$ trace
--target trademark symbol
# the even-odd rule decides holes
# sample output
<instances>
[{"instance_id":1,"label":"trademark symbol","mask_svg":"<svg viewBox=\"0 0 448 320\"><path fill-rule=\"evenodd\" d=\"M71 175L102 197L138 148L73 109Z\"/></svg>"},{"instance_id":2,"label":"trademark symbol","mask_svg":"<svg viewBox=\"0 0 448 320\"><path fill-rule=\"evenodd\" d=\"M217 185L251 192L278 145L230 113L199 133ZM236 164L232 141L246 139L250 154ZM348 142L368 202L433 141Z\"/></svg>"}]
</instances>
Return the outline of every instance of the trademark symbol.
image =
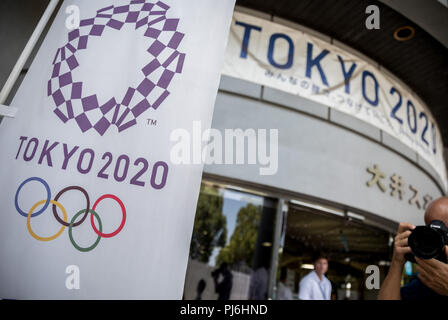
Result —
<instances>
[{"instance_id":1,"label":"trademark symbol","mask_svg":"<svg viewBox=\"0 0 448 320\"><path fill-rule=\"evenodd\" d=\"M149 118L147 120L147 125L154 126L158 125L157 124L157 120Z\"/></svg>"}]
</instances>

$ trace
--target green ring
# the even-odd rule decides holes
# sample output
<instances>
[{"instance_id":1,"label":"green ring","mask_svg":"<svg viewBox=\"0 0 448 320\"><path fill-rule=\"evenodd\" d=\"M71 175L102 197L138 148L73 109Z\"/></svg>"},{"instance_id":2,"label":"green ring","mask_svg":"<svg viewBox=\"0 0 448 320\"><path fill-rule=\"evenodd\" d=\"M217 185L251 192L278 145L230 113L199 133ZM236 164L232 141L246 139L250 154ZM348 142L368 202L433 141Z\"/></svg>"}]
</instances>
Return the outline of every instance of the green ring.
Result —
<instances>
[{"instance_id":1,"label":"green ring","mask_svg":"<svg viewBox=\"0 0 448 320\"><path fill-rule=\"evenodd\" d=\"M82 209L84 210L81 210L77 213L75 215L72 219L70 223L68 232L70 240L74 247L78 250L82 252L87 252L93 250L98 244L102 236L98 236L97 240L95 242L92 246L85 248L78 246L75 242L72 235L72 227L78 216L86 212L86 209ZM94 215L97 219L99 224L99 231L102 232L102 224L99 216L96 212L89 208L89 212Z\"/></svg>"}]
</instances>

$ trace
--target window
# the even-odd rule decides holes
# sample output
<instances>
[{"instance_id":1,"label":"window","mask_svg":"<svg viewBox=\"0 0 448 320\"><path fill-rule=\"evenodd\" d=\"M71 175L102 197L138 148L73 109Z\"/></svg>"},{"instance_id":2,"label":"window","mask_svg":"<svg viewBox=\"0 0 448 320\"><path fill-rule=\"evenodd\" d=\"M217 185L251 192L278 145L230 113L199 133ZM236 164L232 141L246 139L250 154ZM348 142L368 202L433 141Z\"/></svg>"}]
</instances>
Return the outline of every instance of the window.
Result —
<instances>
[{"instance_id":1,"label":"window","mask_svg":"<svg viewBox=\"0 0 448 320\"><path fill-rule=\"evenodd\" d=\"M190 255L187 269L184 292L184 299L190 300L197 299L211 300L218 299L224 300L245 299L267 299L268 283L276 208L276 200L269 198L225 187L215 185L203 181L199 196L190 248Z\"/></svg>"}]
</instances>

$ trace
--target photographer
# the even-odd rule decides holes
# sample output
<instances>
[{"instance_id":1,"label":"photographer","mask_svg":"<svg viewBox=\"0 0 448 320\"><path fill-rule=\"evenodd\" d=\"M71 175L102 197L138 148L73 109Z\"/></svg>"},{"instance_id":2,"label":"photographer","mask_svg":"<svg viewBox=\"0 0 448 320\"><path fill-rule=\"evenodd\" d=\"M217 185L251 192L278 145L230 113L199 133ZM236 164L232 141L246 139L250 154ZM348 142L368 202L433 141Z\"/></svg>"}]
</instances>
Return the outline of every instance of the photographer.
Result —
<instances>
[{"instance_id":1,"label":"photographer","mask_svg":"<svg viewBox=\"0 0 448 320\"><path fill-rule=\"evenodd\" d=\"M411 249L408 244L408 237L415 228L412 224L404 223L400 223L394 243L394 250L391 265L388 273L384 281L378 296L378 300L414 300L429 299L448 298L448 264L435 259L424 260L416 257L418 277L400 289L400 285L403 268L406 261L405 254L411 253ZM425 224L429 225L431 221L440 220L448 227L448 197L442 197L432 202L427 209L424 216ZM444 250L448 258L448 246L445 245Z\"/></svg>"}]
</instances>

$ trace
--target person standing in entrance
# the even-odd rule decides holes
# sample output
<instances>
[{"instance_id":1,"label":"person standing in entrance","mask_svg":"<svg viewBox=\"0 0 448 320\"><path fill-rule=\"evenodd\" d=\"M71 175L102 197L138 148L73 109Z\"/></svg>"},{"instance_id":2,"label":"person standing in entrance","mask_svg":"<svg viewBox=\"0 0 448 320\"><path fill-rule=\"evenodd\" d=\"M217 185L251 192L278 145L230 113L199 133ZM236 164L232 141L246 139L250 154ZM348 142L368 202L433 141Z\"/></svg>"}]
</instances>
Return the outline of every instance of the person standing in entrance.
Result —
<instances>
[{"instance_id":1,"label":"person standing in entrance","mask_svg":"<svg viewBox=\"0 0 448 320\"><path fill-rule=\"evenodd\" d=\"M328 260L326 256L320 254L315 256L314 261L314 270L312 271L301 280L299 286L299 294L298 296L300 300L330 300L331 292L332 288L331 283L325 275L328 270Z\"/></svg>"}]
</instances>

